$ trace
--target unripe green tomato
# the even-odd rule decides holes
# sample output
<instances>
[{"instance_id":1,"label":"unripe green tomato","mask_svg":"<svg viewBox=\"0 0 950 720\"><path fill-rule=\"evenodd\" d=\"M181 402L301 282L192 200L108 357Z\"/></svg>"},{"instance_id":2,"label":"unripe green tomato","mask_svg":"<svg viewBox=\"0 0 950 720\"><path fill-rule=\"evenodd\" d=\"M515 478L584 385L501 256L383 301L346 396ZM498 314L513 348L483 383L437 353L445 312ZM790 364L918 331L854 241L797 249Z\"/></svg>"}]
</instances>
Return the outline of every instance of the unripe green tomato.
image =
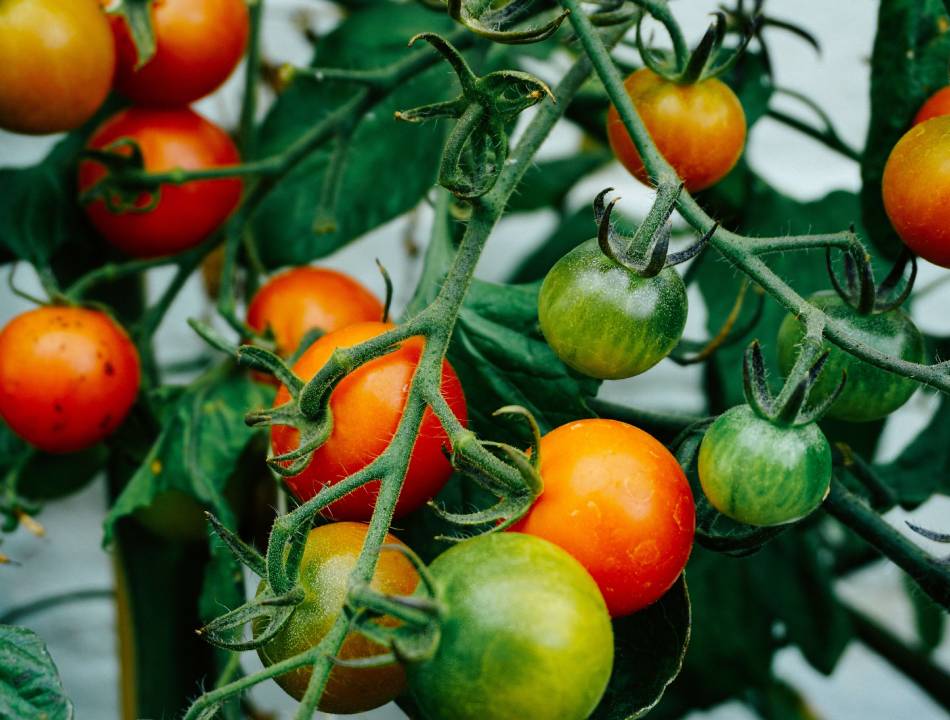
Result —
<instances>
[{"instance_id":1,"label":"unripe green tomato","mask_svg":"<svg viewBox=\"0 0 950 720\"><path fill-rule=\"evenodd\" d=\"M870 421L883 418L904 404L918 387L916 382L873 366L849 354L826 340L823 347L830 352L827 363L810 395L810 403L817 403L834 392L842 377L842 371L847 371L847 381L842 393L826 415L831 418L856 422ZM853 335L864 344L890 356L899 357L910 362L923 362L925 357L924 339L911 319L900 309L865 315L860 314L834 291L822 291L811 296L808 300L830 317L844 323ZM780 327L778 338L780 369L787 376L795 362L804 333L804 327L794 316L788 315Z\"/></svg>"},{"instance_id":2,"label":"unripe green tomato","mask_svg":"<svg viewBox=\"0 0 950 720\"><path fill-rule=\"evenodd\" d=\"M716 420L706 432L699 451L698 472L703 491L710 503L722 513L742 523L759 526L781 525L806 517L821 504L829 489L832 471L832 458L830 446L822 431L813 423L795 427L779 426L758 415L746 404L730 409Z\"/></svg>"},{"instance_id":3,"label":"unripe green tomato","mask_svg":"<svg viewBox=\"0 0 950 720\"><path fill-rule=\"evenodd\" d=\"M676 270L668 267L652 278L641 277L603 254L595 238L582 244L561 258L545 277L539 294L539 321L546 340L562 361L579 372L599 379L618 379L630 377L648 370L669 354L681 338L686 320L688 306L685 286Z\"/></svg>"},{"instance_id":4,"label":"unripe green tomato","mask_svg":"<svg viewBox=\"0 0 950 720\"><path fill-rule=\"evenodd\" d=\"M606 688L613 664L613 632L606 606L595 582L574 558L548 541L519 533L497 533L465 541L440 555L429 568L438 585L445 610L440 642L433 658L406 666L409 686L426 720L584 720L594 711Z\"/></svg>"}]
</instances>

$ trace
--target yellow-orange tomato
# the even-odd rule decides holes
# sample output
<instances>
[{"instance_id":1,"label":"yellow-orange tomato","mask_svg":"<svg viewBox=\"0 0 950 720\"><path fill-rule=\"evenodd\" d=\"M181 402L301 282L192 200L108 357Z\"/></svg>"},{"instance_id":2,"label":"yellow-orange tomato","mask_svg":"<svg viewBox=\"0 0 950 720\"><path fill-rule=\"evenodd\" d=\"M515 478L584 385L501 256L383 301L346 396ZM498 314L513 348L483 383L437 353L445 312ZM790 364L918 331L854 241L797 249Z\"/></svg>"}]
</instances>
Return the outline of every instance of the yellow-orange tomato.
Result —
<instances>
[{"instance_id":1,"label":"yellow-orange tomato","mask_svg":"<svg viewBox=\"0 0 950 720\"><path fill-rule=\"evenodd\" d=\"M0 4L0 127L19 133L40 134L67 131L77 127L90 118L105 100L112 83L116 59L115 48L107 19L95 0L3 0Z\"/></svg>"},{"instance_id":2,"label":"yellow-orange tomato","mask_svg":"<svg viewBox=\"0 0 950 720\"><path fill-rule=\"evenodd\" d=\"M297 267L274 276L261 287L250 302L247 315L248 326L262 333L269 327L275 339L278 353L285 357L293 354L307 333L316 329L328 333L358 322L377 321L382 319L383 307L377 298L358 282L349 276L330 269L310 267Z\"/></svg>"},{"instance_id":3,"label":"yellow-orange tomato","mask_svg":"<svg viewBox=\"0 0 950 720\"><path fill-rule=\"evenodd\" d=\"M568 423L543 436L540 446L540 469L544 492L512 530L539 536L565 549L585 567L600 587L612 617L622 616L646 607L661 597L683 572L692 547L695 528L695 508L689 483L677 461L663 445L647 433L623 422L603 419L590 419Z\"/></svg>"},{"instance_id":4,"label":"yellow-orange tomato","mask_svg":"<svg viewBox=\"0 0 950 720\"><path fill-rule=\"evenodd\" d=\"M658 149L675 170L689 191L701 190L715 184L733 168L742 153L746 134L746 122L743 109L733 90L714 77L694 84L678 84L663 78L646 67L631 74L623 84ZM650 184L646 169L613 104L607 114L607 134L615 156L641 183Z\"/></svg>"},{"instance_id":5,"label":"yellow-orange tomato","mask_svg":"<svg viewBox=\"0 0 950 720\"><path fill-rule=\"evenodd\" d=\"M349 577L355 566L367 533L367 526L361 523L342 522L325 525L310 531L301 562L299 583L305 598L295 609L288 622L275 637L257 651L263 663L267 667L318 645L337 619L346 599ZM362 668L334 667L318 707L322 712L348 714L369 711L395 699L405 687L405 674L401 665L395 663L384 667ZM380 555L371 583L373 590L392 595L412 595L418 583L418 574L410 562L397 550L384 550ZM354 631L347 636L337 656L343 659L362 659L384 654L388 650ZM313 671L309 666L275 677L276 682L290 695L298 700L303 698ZM405 545L394 536L387 534L384 544ZM262 632L264 623L256 622L255 631ZM267 588L262 580L258 593Z\"/></svg>"},{"instance_id":6,"label":"yellow-orange tomato","mask_svg":"<svg viewBox=\"0 0 950 720\"><path fill-rule=\"evenodd\" d=\"M55 453L73 452L86 448L103 439L119 426L132 406L138 391L140 376L138 353L123 329L103 312L76 307L41 307L16 316L0 333L0 414L14 432L39 449Z\"/></svg>"},{"instance_id":7,"label":"yellow-orange tomato","mask_svg":"<svg viewBox=\"0 0 950 720\"><path fill-rule=\"evenodd\" d=\"M330 437L313 455L310 463L301 473L287 479L288 486L298 499L306 502L325 486L334 484L366 466L386 449L401 419L412 378L424 347L424 339L416 337L402 342L397 350L368 362L345 377L336 387L330 397L333 425ZM407 474L396 508L397 517L416 509L437 494L452 473L452 467L442 451L449 446L448 437L431 410L426 408L412 453ZM390 323L366 322L352 325L323 336L307 349L294 365L294 372L304 380L310 379L323 367L335 349L357 345L392 328ZM324 513L333 519L366 520L371 516L379 488L377 481L357 489L331 504ZM446 401L463 424L467 421L466 406L460 382L448 362L443 361L441 389ZM271 436L274 454L282 454L298 448L299 431L288 426L273 426ZM291 399L283 385L276 395L275 406Z\"/></svg>"},{"instance_id":8,"label":"yellow-orange tomato","mask_svg":"<svg viewBox=\"0 0 950 720\"><path fill-rule=\"evenodd\" d=\"M885 210L895 230L906 246L919 256L938 265L950 268L950 116L940 116L912 127L893 148L884 169L882 187Z\"/></svg>"},{"instance_id":9,"label":"yellow-orange tomato","mask_svg":"<svg viewBox=\"0 0 950 720\"><path fill-rule=\"evenodd\" d=\"M249 17L245 0L156 0L152 6L152 21L156 44L155 54L146 64L136 70L138 56L125 19L117 15L111 20L118 55L116 86L121 93L138 104L172 106L186 105L214 91L228 78L242 57L246 46L249 29Z\"/></svg>"},{"instance_id":10,"label":"yellow-orange tomato","mask_svg":"<svg viewBox=\"0 0 950 720\"><path fill-rule=\"evenodd\" d=\"M947 86L933 94L921 107L914 119L914 126L939 116L950 115L950 86Z\"/></svg>"}]
</instances>

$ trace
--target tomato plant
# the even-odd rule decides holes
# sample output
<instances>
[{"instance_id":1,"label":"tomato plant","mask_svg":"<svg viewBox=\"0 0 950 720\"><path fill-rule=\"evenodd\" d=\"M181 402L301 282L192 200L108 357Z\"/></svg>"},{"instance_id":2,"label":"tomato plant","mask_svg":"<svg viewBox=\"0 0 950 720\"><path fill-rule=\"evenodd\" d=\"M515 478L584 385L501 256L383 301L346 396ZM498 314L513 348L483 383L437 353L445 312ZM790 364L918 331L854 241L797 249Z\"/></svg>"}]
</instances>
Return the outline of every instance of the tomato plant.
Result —
<instances>
[{"instance_id":1,"label":"tomato plant","mask_svg":"<svg viewBox=\"0 0 950 720\"><path fill-rule=\"evenodd\" d=\"M303 471L286 479L287 485L299 500L307 501L323 487L338 482L369 464L387 447L399 424L411 382L423 349L423 340L411 337L389 354L371 361L348 375L334 390L329 400L333 421L332 432ZM450 442L434 414L426 410L409 461L405 483L396 508L396 515L401 516L419 507L436 495L451 474L452 468L443 451ZM380 322L364 322L348 326L323 336L307 349L294 365L294 370L301 378L311 378L326 364L335 350L350 347L380 334L393 326ZM372 483L356 490L333 503L325 510L328 517L347 520L367 520L374 507L378 483ZM463 424L466 418L466 405L461 385L451 366L446 362L442 365L441 392L446 401ZM278 455L295 450L299 441L299 432L291 427L276 424L271 435L273 451ZM291 398L285 386L278 391L275 406L286 402Z\"/></svg>"},{"instance_id":2,"label":"tomato plant","mask_svg":"<svg viewBox=\"0 0 950 720\"><path fill-rule=\"evenodd\" d=\"M433 658L407 667L410 690L428 719L435 720L491 720L514 717L531 717L540 720L581 720L590 716L606 687L613 661L612 629L599 589L582 567L566 553L546 541L518 533L494 534L466 541L439 556L430 567L446 612L440 643ZM572 683L563 683L564 672L573 675Z\"/></svg>"},{"instance_id":3,"label":"tomato plant","mask_svg":"<svg viewBox=\"0 0 950 720\"><path fill-rule=\"evenodd\" d=\"M542 537L564 548L587 569L599 585L612 616L628 615L654 602L668 590L683 571L692 548L695 523L692 493L683 471L666 448L648 434L628 424L610 420L597 419L568 423L543 436L540 446L540 474L545 487L542 494L513 530Z\"/></svg>"},{"instance_id":4,"label":"tomato plant","mask_svg":"<svg viewBox=\"0 0 950 720\"><path fill-rule=\"evenodd\" d=\"M111 86L116 56L107 21L95 0L9 0L0 7L0 128L22 133L41 134L72 130L90 119L106 98Z\"/></svg>"},{"instance_id":5,"label":"tomato plant","mask_svg":"<svg viewBox=\"0 0 950 720\"><path fill-rule=\"evenodd\" d=\"M328 333L359 322L380 321L383 316L383 307L377 298L358 282L344 273L325 268L300 267L288 270L269 279L256 293L248 305L247 320L250 327L259 332L270 331L274 338L278 353L283 356L291 356L309 332L317 330Z\"/></svg>"},{"instance_id":6,"label":"tomato plant","mask_svg":"<svg viewBox=\"0 0 950 720\"><path fill-rule=\"evenodd\" d=\"M897 233L908 248L925 259L944 267L950 267L950 220L947 213L950 208L950 171L947 166L950 155L950 118L943 116L934 118L911 128L894 147L889 156L883 174L883 201L888 217Z\"/></svg>"},{"instance_id":7,"label":"tomato plant","mask_svg":"<svg viewBox=\"0 0 950 720\"><path fill-rule=\"evenodd\" d=\"M261 660L267 667L292 657L319 644L342 612L346 598L348 581L367 535L367 526L353 521L326 524L309 532L301 561L300 581L304 597L280 632L257 650ZM390 702L404 689L406 682L404 671L397 663L377 668L336 667L331 673L319 707L323 712L348 714L368 711ZM381 554L370 585L380 592L410 596L417 587L418 576L409 561L394 549ZM385 648L353 631L347 636L337 656L343 660L366 659L385 652ZM276 676L277 683L289 694L299 700L305 695L311 674L309 667ZM402 545L397 538L387 534L386 544ZM262 581L258 593L266 589L266 582Z\"/></svg>"},{"instance_id":8,"label":"tomato plant","mask_svg":"<svg viewBox=\"0 0 950 720\"><path fill-rule=\"evenodd\" d=\"M139 105L179 106L191 103L213 92L230 76L244 54L249 28L248 10L244 0L158 0L150 8L155 47L154 53L142 66L127 20L119 15L111 19L117 53L115 87L126 97Z\"/></svg>"},{"instance_id":9,"label":"tomato plant","mask_svg":"<svg viewBox=\"0 0 950 720\"><path fill-rule=\"evenodd\" d=\"M746 122L742 106L733 91L718 78L708 78L695 84L679 84L664 78L647 68L643 68L628 76L623 85L661 154L669 162L690 191L702 190L721 180L736 164L745 146ZM615 107L611 105L607 117L607 133L615 156L641 183L652 184L646 168Z\"/></svg>"},{"instance_id":10,"label":"tomato plant","mask_svg":"<svg viewBox=\"0 0 950 720\"><path fill-rule=\"evenodd\" d=\"M109 207L110 197L95 199L84 207L88 217L106 240L130 256L147 258L178 253L197 245L218 229L236 207L241 196L241 181L233 178L220 178L161 185L154 194L144 192L133 200L133 207L122 212ZM204 170L239 163L238 152L230 138L220 128L189 109L152 109L135 107L121 111L104 122L94 133L89 141L90 148L124 154L135 152L126 142L136 143L146 171L180 170ZM79 166L79 186L81 191L89 191L106 176L107 170L95 160L86 160Z\"/></svg>"},{"instance_id":11,"label":"tomato plant","mask_svg":"<svg viewBox=\"0 0 950 720\"><path fill-rule=\"evenodd\" d=\"M11 429L31 444L45 451L57 453L74 452L88 447L108 436L122 423L138 393L140 374L138 353L125 331L103 312L79 307L43 307L18 315L0 331L0 414Z\"/></svg>"}]
</instances>

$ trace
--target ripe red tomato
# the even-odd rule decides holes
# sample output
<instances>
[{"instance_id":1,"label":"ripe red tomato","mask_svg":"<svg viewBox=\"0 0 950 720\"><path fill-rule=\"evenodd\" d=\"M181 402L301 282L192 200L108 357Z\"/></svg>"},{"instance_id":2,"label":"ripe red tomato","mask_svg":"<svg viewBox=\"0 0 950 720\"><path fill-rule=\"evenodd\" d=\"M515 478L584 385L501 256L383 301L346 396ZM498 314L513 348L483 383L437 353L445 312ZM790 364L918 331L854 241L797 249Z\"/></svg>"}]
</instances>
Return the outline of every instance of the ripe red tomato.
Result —
<instances>
[{"instance_id":1,"label":"ripe red tomato","mask_svg":"<svg viewBox=\"0 0 950 720\"><path fill-rule=\"evenodd\" d=\"M249 326L262 333L269 326L275 338L278 353L285 357L292 355L308 332L319 329L327 333L358 322L377 321L382 318L383 306L375 296L353 278L340 272L324 268L308 267L297 267L274 276L263 285L253 297L248 307L247 320Z\"/></svg>"},{"instance_id":2,"label":"ripe red tomato","mask_svg":"<svg viewBox=\"0 0 950 720\"><path fill-rule=\"evenodd\" d=\"M171 106L186 105L214 91L229 77L244 53L249 31L249 19L245 0L155 0L152 11L152 20L156 43L155 55L143 66L136 71L137 53L124 18L116 16L111 19L118 56L115 85L118 91L138 104Z\"/></svg>"},{"instance_id":3,"label":"ripe red tomato","mask_svg":"<svg viewBox=\"0 0 950 720\"><path fill-rule=\"evenodd\" d=\"M895 230L906 246L922 258L941 266L950 268L950 115L931 119L911 128L893 148L885 166L882 184L883 200L886 212Z\"/></svg>"},{"instance_id":4,"label":"ripe red tomato","mask_svg":"<svg viewBox=\"0 0 950 720\"><path fill-rule=\"evenodd\" d=\"M544 488L533 507L512 529L547 539L570 553L587 569L600 587L612 617L622 616L646 607L661 597L681 575L692 548L695 525L695 508L688 480L672 454L652 436L626 423L603 419L589 419L565 424L542 437L540 471Z\"/></svg>"},{"instance_id":5,"label":"ripe red tomato","mask_svg":"<svg viewBox=\"0 0 950 720\"><path fill-rule=\"evenodd\" d=\"M917 125L933 118L946 115L950 115L950 86L947 86L934 93L924 104L920 109L914 119L913 125Z\"/></svg>"},{"instance_id":6,"label":"ripe red tomato","mask_svg":"<svg viewBox=\"0 0 950 720\"><path fill-rule=\"evenodd\" d=\"M237 178L194 181L179 185L161 185L158 206L146 212L112 213L101 198L84 207L91 221L106 240L127 254L136 257L154 257L178 253L197 245L218 228L237 206L240 200L242 184ZM224 131L188 108L154 109L133 107L119 112L99 127L88 143L89 148L102 149L122 138L134 139L141 149L146 170L155 172L176 169L194 170L238 164L240 160L236 147ZM88 159L79 165L79 187L82 192L95 184L106 174L105 167ZM143 194L138 203L143 208L148 206L149 198Z\"/></svg>"},{"instance_id":7,"label":"ripe red tomato","mask_svg":"<svg viewBox=\"0 0 950 720\"><path fill-rule=\"evenodd\" d=\"M326 524L309 533L300 568L300 584L305 598L295 609L288 622L274 638L257 650L262 662L267 667L310 649L320 642L338 618L346 600L349 580L365 540L368 526L361 523L342 522ZM318 707L322 712L348 714L369 711L395 699L405 687L406 677L401 665L394 664L375 668L334 667ZM395 595L412 595L420 579L413 565L398 551L384 550L380 555L371 583L372 588L383 593ZM385 648L354 631L347 636L337 656L344 659L363 659L386 653ZM298 700L303 698L312 674L310 666L276 676L275 680L288 694ZM400 540L387 533L385 544L404 545ZM255 623L255 633L261 633L264 623ZM258 594L266 589L266 581L259 584ZM380 623L391 624L393 619L383 619Z\"/></svg>"},{"instance_id":8,"label":"ripe red tomato","mask_svg":"<svg viewBox=\"0 0 950 720\"><path fill-rule=\"evenodd\" d=\"M89 119L104 101L111 87L116 59L114 45L105 15L94 0L4 0L0 5L0 127L19 133L40 134L67 131L77 127Z\"/></svg>"},{"instance_id":9,"label":"ripe red tomato","mask_svg":"<svg viewBox=\"0 0 950 720\"><path fill-rule=\"evenodd\" d=\"M401 418L412 377L424 346L423 338L412 338L400 344L399 350L373 360L351 373L338 384L330 397L333 425L331 436L314 454L309 465L298 475L287 479L288 488L302 501L310 499L324 486L334 484L366 466L386 449ZM449 445L448 437L431 410L426 409L412 454L405 482L396 507L397 518L415 509L437 494L452 473L452 467L441 449ZM323 336L304 352L293 368L300 378L309 379L321 369L336 348L354 346L393 327L390 323L366 322L352 325ZM374 482L360 488L330 505L324 513L333 519L364 520L371 516L380 483ZM448 362L443 362L442 394L463 425L467 422L467 410L460 382ZM298 430L287 426L274 426L270 435L274 454L283 454L298 447ZM276 395L275 406L291 399L283 385Z\"/></svg>"},{"instance_id":10,"label":"ripe red tomato","mask_svg":"<svg viewBox=\"0 0 950 720\"><path fill-rule=\"evenodd\" d=\"M84 308L50 306L35 309L14 317L0 333L0 414L14 432L39 449L53 453L73 452L89 447L106 437L121 424L132 405L138 392L140 377L138 353L124 330L103 312Z\"/></svg>"},{"instance_id":11,"label":"ripe red tomato","mask_svg":"<svg viewBox=\"0 0 950 720\"><path fill-rule=\"evenodd\" d=\"M746 135L746 121L742 106L734 92L718 79L710 78L694 84L683 85L664 79L646 67L631 74L625 81L625 88L660 152L673 167L689 191L701 190L715 184L733 168L742 153ZM650 181L640 157L613 104L607 114L607 134L616 158L638 179L647 185Z\"/></svg>"}]
</instances>

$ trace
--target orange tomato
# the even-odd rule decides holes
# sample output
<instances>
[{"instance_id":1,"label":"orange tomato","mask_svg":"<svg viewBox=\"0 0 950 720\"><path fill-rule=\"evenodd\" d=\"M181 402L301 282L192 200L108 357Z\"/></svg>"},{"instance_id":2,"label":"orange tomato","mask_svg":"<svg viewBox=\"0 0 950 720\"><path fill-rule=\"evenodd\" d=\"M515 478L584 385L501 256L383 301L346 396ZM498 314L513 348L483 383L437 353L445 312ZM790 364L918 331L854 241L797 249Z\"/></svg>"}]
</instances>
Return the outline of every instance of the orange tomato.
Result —
<instances>
[{"instance_id":1,"label":"orange tomato","mask_svg":"<svg viewBox=\"0 0 950 720\"><path fill-rule=\"evenodd\" d=\"M912 127L893 148L884 169L882 187L884 207L895 230L906 246L919 256L938 265L950 268L950 116L940 116Z\"/></svg>"},{"instance_id":2,"label":"orange tomato","mask_svg":"<svg viewBox=\"0 0 950 720\"><path fill-rule=\"evenodd\" d=\"M939 90L928 99L920 109L914 119L913 124L917 125L939 116L950 115L950 85Z\"/></svg>"},{"instance_id":3,"label":"orange tomato","mask_svg":"<svg viewBox=\"0 0 950 720\"><path fill-rule=\"evenodd\" d=\"M247 315L248 326L262 333L269 327L275 339L278 354L285 357L292 355L308 332L318 329L327 333L358 322L382 320L383 307L377 298L358 282L346 274L325 268L296 267L272 277L256 292L249 305Z\"/></svg>"},{"instance_id":4,"label":"orange tomato","mask_svg":"<svg viewBox=\"0 0 950 720\"><path fill-rule=\"evenodd\" d=\"M176 254L199 244L218 228L238 205L243 184L236 177L193 181L178 185L168 184L160 186L158 204L151 211L112 213L101 198L86 205L85 210L90 220L105 239L128 255L144 258ZM240 160L235 144L224 131L188 108L154 109L133 107L119 112L107 120L93 135L88 144L90 148L102 149L123 138L137 141L143 156L145 169L154 172L178 169L195 170L239 164ZM79 187L83 192L106 175L105 167L88 159L79 165ZM149 199L144 193L137 204L143 208L148 207ZM128 153L129 148L115 150Z\"/></svg>"},{"instance_id":5,"label":"orange tomato","mask_svg":"<svg viewBox=\"0 0 950 720\"><path fill-rule=\"evenodd\" d=\"M646 67L631 74L624 82L626 90L658 149L675 170L689 191L701 190L715 184L733 168L742 153L746 135L746 122L743 109L736 95L727 85L714 78L688 85L678 84L663 78ZM607 131L610 144L617 159L642 183L651 184L643 163L615 107L611 104L607 117Z\"/></svg>"},{"instance_id":6,"label":"orange tomato","mask_svg":"<svg viewBox=\"0 0 950 720\"><path fill-rule=\"evenodd\" d=\"M94 0L4 0L0 5L0 127L19 133L40 134L68 131L86 122L102 104L111 88L116 59L115 49L107 18Z\"/></svg>"},{"instance_id":7,"label":"orange tomato","mask_svg":"<svg viewBox=\"0 0 950 720\"><path fill-rule=\"evenodd\" d=\"M345 377L336 387L330 397L333 425L330 437L313 455L309 464L301 473L287 479L287 485L298 499L306 502L325 486L334 484L365 467L386 449L400 421L412 378L424 347L423 338L411 338L401 343L396 351L370 361ZM416 509L437 494L452 473L452 466L441 450L449 445L448 437L431 410L427 408L412 452L407 474L396 508L397 517ZM352 325L323 336L307 349L292 368L304 380L311 379L323 366L336 348L354 346L393 328L391 323L365 322ZM370 518L378 494L379 482L372 482L331 504L324 513L333 519L362 520ZM444 398L464 425L467 421L467 410L460 382L448 362L443 360L441 387ZM299 443L298 430L287 426L274 426L270 434L274 454L283 454L296 448ZM276 406L291 399L286 387L281 386L274 401Z\"/></svg>"},{"instance_id":8,"label":"orange tomato","mask_svg":"<svg viewBox=\"0 0 950 720\"><path fill-rule=\"evenodd\" d=\"M140 372L138 353L126 333L108 316L100 311L75 307L41 307L16 316L0 333L0 414L14 432L39 449L53 453L73 452L89 447L112 433L123 421L134 401L139 388Z\"/></svg>"},{"instance_id":9,"label":"orange tomato","mask_svg":"<svg viewBox=\"0 0 950 720\"><path fill-rule=\"evenodd\" d=\"M598 584L612 616L622 616L646 607L661 597L681 575L691 551L695 528L695 508L689 484L677 461L661 443L636 427L614 420L591 419L568 423L544 435L540 445L540 469L544 492L512 530L535 535L562 547L583 565Z\"/></svg>"},{"instance_id":10,"label":"orange tomato","mask_svg":"<svg viewBox=\"0 0 950 720\"><path fill-rule=\"evenodd\" d=\"M156 44L155 54L145 65L136 70L137 53L124 18L118 16L112 17L112 27L118 52L116 87L118 91L137 104L171 106L186 105L213 92L230 76L244 53L249 31L249 19L245 0L155 0L152 9L152 21Z\"/></svg>"}]
</instances>

